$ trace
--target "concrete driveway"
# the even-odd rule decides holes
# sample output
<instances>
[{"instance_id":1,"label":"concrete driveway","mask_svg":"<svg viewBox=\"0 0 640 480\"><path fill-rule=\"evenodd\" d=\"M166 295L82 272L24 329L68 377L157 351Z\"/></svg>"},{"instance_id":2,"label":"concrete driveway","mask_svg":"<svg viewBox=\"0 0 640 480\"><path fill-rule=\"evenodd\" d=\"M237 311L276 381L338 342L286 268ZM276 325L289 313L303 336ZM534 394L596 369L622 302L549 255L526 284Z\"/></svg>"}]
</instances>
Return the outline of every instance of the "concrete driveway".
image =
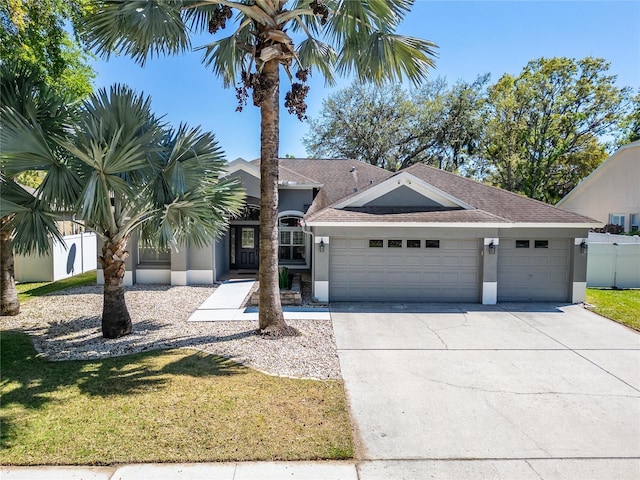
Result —
<instances>
[{"instance_id":1,"label":"concrete driveway","mask_svg":"<svg viewBox=\"0 0 640 480\"><path fill-rule=\"evenodd\" d=\"M502 304L498 306L414 304L332 304L331 311L341 366L351 411L361 441L359 474L361 479L465 478L544 479L640 479L640 334L575 305L527 304Z\"/></svg>"}]
</instances>

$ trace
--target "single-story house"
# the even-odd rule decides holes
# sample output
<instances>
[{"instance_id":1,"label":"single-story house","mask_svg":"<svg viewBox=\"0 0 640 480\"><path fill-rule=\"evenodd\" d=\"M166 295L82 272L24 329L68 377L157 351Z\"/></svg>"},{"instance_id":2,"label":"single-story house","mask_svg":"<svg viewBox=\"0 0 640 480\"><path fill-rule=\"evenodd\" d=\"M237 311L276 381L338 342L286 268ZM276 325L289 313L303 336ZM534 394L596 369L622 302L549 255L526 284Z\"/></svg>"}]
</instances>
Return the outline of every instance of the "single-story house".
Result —
<instances>
[{"instance_id":1,"label":"single-story house","mask_svg":"<svg viewBox=\"0 0 640 480\"><path fill-rule=\"evenodd\" d=\"M636 141L622 147L606 160L561 200L556 205L566 210L593 218L605 224L621 225L624 232L640 232L640 141Z\"/></svg>"},{"instance_id":2,"label":"single-story house","mask_svg":"<svg viewBox=\"0 0 640 480\"><path fill-rule=\"evenodd\" d=\"M488 304L504 301L534 301L579 302L584 300L586 285L586 240L589 229L602 224L589 218L509 192L421 164L393 173L356 160L279 159L279 260L282 265L311 272L314 297L321 301L359 301L472 302ZM258 267L260 162L237 159L229 164L227 176L240 178L245 188L247 205L243 216L232 221L226 233L205 249L184 248L177 252L156 253L137 249L134 241L129 249L134 253L128 261L126 283L210 284L232 271L255 271Z\"/></svg>"}]
</instances>

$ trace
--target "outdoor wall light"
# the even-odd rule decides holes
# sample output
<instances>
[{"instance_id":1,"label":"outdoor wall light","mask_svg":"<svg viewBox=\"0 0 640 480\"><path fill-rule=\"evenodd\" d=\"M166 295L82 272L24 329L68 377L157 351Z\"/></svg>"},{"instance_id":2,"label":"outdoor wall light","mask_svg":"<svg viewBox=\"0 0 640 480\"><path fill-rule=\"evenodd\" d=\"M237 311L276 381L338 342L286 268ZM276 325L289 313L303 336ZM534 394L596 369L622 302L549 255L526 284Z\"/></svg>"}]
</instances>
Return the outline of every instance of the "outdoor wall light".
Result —
<instances>
[{"instance_id":1,"label":"outdoor wall light","mask_svg":"<svg viewBox=\"0 0 640 480\"><path fill-rule=\"evenodd\" d=\"M319 246L320 252L324 252L325 250L325 244L323 239L321 239L319 243Z\"/></svg>"},{"instance_id":2,"label":"outdoor wall light","mask_svg":"<svg viewBox=\"0 0 640 480\"><path fill-rule=\"evenodd\" d=\"M588 245L586 241L585 240L581 240L583 241L580 244L580 252L583 254L587 253L588 249Z\"/></svg>"},{"instance_id":3,"label":"outdoor wall light","mask_svg":"<svg viewBox=\"0 0 640 480\"><path fill-rule=\"evenodd\" d=\"M496 246L492 240L488 246L489 254L495 254L496 252Z\"/></svg>"}]
</instances>

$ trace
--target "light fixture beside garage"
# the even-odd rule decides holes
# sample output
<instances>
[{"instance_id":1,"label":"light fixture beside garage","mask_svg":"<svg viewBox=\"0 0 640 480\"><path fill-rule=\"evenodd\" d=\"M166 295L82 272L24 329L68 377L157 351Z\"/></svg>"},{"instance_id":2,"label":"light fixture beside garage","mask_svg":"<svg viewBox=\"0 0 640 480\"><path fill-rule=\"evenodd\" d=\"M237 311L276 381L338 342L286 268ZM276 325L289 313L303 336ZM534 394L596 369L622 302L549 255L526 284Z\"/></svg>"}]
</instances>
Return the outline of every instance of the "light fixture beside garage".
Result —
<instances>
[{"instance_id":1,"label":"light fixture beside garage","mask_svg":"<svg viewBox=\"0 0 640 480\"><path fill-rule=\"evenodd\" d=\"M319 243L319 248L320 252L324 252L325 250L325 244L323 239L321 239Z\"/></svg>"},{"instance_id":2,"label":"light fixture beside garage","mask_svg":"<svg viewBox=\"0 0 640 480\"><path fill-rule=\"evenodd\" d=\"M496 252L496 244L495 246L493 239L489 244L488 246L489 254L495 254Z\"/></svg>"},{"instance_id":3,"label":"light fixture beside garage","mask_svg":"<svg viewBox=\"0 0 640 480\"><path fill-rule=\"evenodd\" d=\"M584 238L580 244L580 250L581 254L586 254L588 250L588 245L585 239L584 241Z\"/></svg>"}]
</instances>

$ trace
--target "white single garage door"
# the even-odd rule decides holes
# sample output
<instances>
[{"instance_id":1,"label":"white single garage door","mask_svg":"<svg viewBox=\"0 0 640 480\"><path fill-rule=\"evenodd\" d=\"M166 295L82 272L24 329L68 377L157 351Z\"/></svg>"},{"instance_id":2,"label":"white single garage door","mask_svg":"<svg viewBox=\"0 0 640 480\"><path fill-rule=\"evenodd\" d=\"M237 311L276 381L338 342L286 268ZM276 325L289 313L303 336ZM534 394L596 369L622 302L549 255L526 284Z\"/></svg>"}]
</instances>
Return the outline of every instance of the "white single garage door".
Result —
<instances>
[{"instance_id":1,"label":"white single garage door","mask_svg":"<svg viewBox=\"0 0 640 480\"><path fill-rule=\"evenodd\" d=\"M498 250L498 301L569 301L569 294L570 249L571 239L536 239L524 238L522 239L501 239Z\"/></svg>"},{"instance_id":2,"label":"white single garage door","mask_svg":"<svg viewBox=\"0 0 640 480\"><path fill-rule=\"evenodd\" d=\"M480 302L480 239L451 239L429 240L416 238L390 239L348 239L332 238L330 248L330 301L355 301L458 302Z\"/></svg>"}]
</instances>

